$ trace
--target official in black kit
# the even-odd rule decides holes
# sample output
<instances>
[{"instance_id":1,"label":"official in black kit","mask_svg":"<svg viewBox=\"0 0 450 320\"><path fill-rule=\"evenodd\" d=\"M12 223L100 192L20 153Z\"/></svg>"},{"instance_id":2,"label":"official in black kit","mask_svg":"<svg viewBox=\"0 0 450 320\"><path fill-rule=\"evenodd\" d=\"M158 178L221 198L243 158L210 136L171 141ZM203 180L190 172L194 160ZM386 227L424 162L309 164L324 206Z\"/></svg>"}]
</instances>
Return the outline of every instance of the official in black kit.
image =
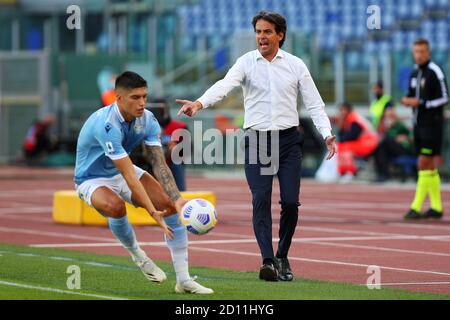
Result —
<instances>
[{"instance_id":1,"label":"official in black kit","mask_svg":"<svg viewBox=\"0 0 450 320\"><path fill-rule=\"evenodd\" d=\"M408 92L406 97L402 98L401 102L406 106L412 108L413 112L414 140L418 156L418 177L415 196L410 209L404 217L406 219L420 219L429 218L440 219L443 215L440 186L440 177L437 169L437 165L440 161L444 129L444 107L448 102L448 91L445 75L440 67L435 63L431 61L431 52L429 42L425 39L419 39L414 42L413 49L413 54L416 65L410 77ZM428 195L430 199L430 207L426 212L421 213L422 204Z\"/></svg>"}]
</instances>

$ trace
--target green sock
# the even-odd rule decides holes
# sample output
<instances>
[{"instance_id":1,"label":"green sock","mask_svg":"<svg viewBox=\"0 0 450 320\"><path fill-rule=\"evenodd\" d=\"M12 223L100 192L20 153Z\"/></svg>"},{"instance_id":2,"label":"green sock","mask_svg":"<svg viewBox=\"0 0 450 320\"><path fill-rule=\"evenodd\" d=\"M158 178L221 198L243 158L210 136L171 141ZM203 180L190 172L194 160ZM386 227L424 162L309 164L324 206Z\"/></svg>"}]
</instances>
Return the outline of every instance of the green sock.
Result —
<instances>
[{"instance_id":1,"label":"green sock","mask_svg":"<svg viewBox=\"0 0 450 320\"><path fill-rule=\"evenodd\" d=\"M438 170L434 170L432 175L431 177L429 190L430 194L430 205L432 209L436 211L441 212L443 211L441 198L440 185L440 176Z\"/></svg>"},{"instance_id":2,"label":"green sock","mask_svg":"<svg viewBox=\"0 0 450 320\"><path fill-rule=\"evenodd\" d=\"M431 184L433 179L432 176L434 172L435 171L429 170L420 170L418 173L418 181L417 181L415 197L411 205L411 209L416 210L414 211L420 212L424 201L430 189Z\"/></svg>"}]
</instances>

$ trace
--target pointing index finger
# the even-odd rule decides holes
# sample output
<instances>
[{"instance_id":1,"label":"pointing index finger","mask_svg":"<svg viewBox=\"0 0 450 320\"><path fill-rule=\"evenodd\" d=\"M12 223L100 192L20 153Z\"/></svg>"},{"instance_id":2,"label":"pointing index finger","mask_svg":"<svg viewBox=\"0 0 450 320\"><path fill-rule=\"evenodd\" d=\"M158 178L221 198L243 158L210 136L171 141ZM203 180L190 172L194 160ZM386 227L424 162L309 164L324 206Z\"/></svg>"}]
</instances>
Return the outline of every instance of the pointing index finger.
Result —
<instances>
[{"instance_id":1,"label":"pointing index finger","mask_svg":"<svg viewBox=\"0 0 450 320\"><path fill-rule=\"evenodd\" d=\"M184 107L180 108L180 109L177 114L178 117L182 115L184 112Z\"/></svg>"}]
</instances>

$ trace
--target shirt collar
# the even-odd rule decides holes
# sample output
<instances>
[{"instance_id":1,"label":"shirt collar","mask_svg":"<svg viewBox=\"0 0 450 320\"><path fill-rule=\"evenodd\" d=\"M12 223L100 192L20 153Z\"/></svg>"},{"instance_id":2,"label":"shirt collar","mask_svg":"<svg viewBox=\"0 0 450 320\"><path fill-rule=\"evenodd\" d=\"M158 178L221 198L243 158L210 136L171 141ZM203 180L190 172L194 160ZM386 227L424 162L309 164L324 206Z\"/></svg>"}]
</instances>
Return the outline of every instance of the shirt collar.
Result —
<instances>
[{"instance_id":1,"label":"shirt collar","mask_svg":"<svg viewBox=\"0 0 450 320\"><path fill-rule=\"evenodd\" d=\"M272 60L273 62L276 58L281 57L279 58L284 58L285 56L284 51L280 48L279 48L277 53L273 60ZM264 58L261 54L259 50L257 48L256 50L256 60L258 60L262 58Z\"/></svg>"},{"instance_id":2,"label":"shirt collar","mask_svg":"<svg viewBox=\"0 0 450 320\"><path fill-rule=\"evenodd\" d=\"M421 65L418 66L422 69L423 69L427 67L431 61L432 60L428 60L428 61Z\"/></svg>"},{"instance_id":3,"label":"shirt collar","mask_svg":"<svg viewBox=\"0 0 450 320\"><path fill-rule=\"evenodd\" d=\"M421 65L415 64L414 67L416 69L423 69L427 67L431 62L431 60L428 60L428 61Z\"/></svg>"},{"instance_id":4,"label":"shirt collar","mask_svg":"<svg viewBox=\"0 0 450 320\"><path fill-rule=\"evenodd\" d=\"M125 120L120 112L120 111L116 102L111 106L114 108L114 113L115 111L120 123L126 122L125 121Z\"/></svg>"}]
</instances>

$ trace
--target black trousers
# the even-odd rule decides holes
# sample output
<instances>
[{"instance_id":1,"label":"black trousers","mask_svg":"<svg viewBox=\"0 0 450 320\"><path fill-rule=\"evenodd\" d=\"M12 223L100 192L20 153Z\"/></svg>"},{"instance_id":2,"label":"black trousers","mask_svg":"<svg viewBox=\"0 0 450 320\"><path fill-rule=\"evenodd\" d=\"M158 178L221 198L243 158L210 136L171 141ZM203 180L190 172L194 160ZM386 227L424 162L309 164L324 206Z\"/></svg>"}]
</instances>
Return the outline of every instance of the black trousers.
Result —
<instances>
[{"instance_id":1,"label":"black trousers","mask_svg":"<svg viewBox=\"0 0 450 320\"><path fill-rule=\"evenodd\" d=\"M272 243L272 226L271 203L273 176L277 175L280 187L280 200L281 210L278 248L276 258L286 258L288 253L298 220L298 215L301 169L303 136L296 126L289 129L278 131L278 148L274 148L277 144L275 140L277 134L247 130L245 138L245 174L252 194L253 214L253 228L263 259L274 259L274 253ZM276 172L269 174L264 171L274 164L277 155L279 164ZM268 165L261 153L271 156L272 160Z\"/></svg>"},{"instance_id":2,"label":"black trousers","mask_svg":"<svg viewBox=\"0 0 450 320\"><path fill-rule=\"evenodd\" d=\"M389 165L396 157L406 155L412 155L414 153L404 147L394 139L390 137L385 137L379 144L377 148L374 153L376 170L379 177L382 176L389 177Z\"/></svg>"}]
</instances>

